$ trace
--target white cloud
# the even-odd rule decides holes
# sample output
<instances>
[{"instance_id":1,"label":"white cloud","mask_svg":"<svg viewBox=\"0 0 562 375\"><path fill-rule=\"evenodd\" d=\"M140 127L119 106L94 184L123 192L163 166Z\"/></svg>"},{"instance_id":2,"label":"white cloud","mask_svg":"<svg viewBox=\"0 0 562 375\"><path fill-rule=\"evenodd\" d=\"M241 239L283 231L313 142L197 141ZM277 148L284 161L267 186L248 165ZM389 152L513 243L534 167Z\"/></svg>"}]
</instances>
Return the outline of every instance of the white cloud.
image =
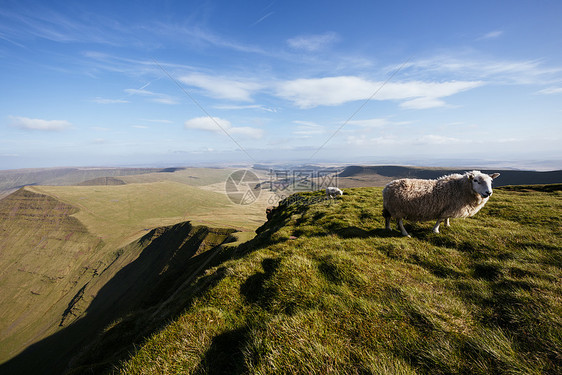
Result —
<instances>
[{"instance_id":1,"label":"white cloud","mask_svg":"<svg viewBox=\"0 0 562 375\"><path fill-rule=\"evenodd\" d=\"M295 37L287 40L287 44L292 48L312 52L318 51L324 49L330 45L340 40L340 38L338 34L334 32L326 32L326 33L314 35L304 35Z\"/></svg>"},{"instance_id":2,"label":"white cloud","mask_svg":"<svg viewBox=\"0 0 562 375\"><path fill-rule=\"evenodd\" d=\"M186 121L184 125L186 129L192 129L212 132L220 134L228 133L229 134L239 134L248 137L257 139L263 137L263 130L258 128L246 127L236 127L232 126L231 122L225 119L222 119L218 117L197 117Z\"/></svg>"},{"instance_id":3,"label":"white cloud","mask_svg":"<svg viewBox=\"0 0 562 375\"><path fill-rule=\"evenodd\" d=\"M444 105L444 101L438 101L439 98L453 95L457 93L477 87L484 83L477 81L465 81L431 82L415 81L383 84L383 82L371 81L355 76L340 76L309 79L300 79L283 82L278 86L277 95L292 102L300 108L312 108L320 105L333 106L352 101L370 99L373 95L373 100L387 100L424 99L410 104L411 107L426 108L430 106Z\"/></svg>"},{"instance_id":4,"label":"white cloud","mask_svg":"<svg viewBox=\"0 0 562 375\"><path fill-rule=\"evenodd\" d=\"M190 74L180 78L180 81L187 85L197 87L206 91L211 97L237 101L252 101L251 95L258 90L262 88L262 85L251 81L235 80L226 78L200 74Z\"/></svg>"},{"instance_id":5,"label":"white cloud","mask_svg":"<svg viewBox=\"0 0 562 375\"><path fill-rule=\"evenodd\" d=\"M18 128L31 130L52 131L60 131L68 128L72 126L70 122L63 120L53 120L35 119L23 117L13 116L8 116L12 121L11 125Z\"/></svg>"},{"instance_id":6,"label":"white cloud","mask_svg":"<svg viewBox=\"0 0 562 375\"><path fill-rule=\"evenodd\" d=\"M555 94L562 94L562 87L550 87L545 89L536 92L536 94L550 95Z\"/></svg>"}]
</instances>

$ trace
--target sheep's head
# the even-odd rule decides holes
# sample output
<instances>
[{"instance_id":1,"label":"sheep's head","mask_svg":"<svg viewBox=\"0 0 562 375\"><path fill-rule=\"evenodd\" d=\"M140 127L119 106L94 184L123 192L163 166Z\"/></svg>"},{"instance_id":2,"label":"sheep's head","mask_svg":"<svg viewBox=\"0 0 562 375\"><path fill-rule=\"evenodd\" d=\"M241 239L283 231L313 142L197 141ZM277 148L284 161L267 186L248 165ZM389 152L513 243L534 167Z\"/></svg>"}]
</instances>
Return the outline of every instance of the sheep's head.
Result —
<instances>
[{"instance_id":1,"label":"sheep's head","mask_svg":"<svg viewBox=\"0 0 562 375\"><path fill-rule=\"evenodd\" d=\"M478 171L473 171L467 173L469 181L470 181L473 191L480 195L483 198L487 198L491 196L493 191L492 188L492 180L496 178L500 175L499 173L489 174L485 174Z\"/></svg>"}]
</instances>

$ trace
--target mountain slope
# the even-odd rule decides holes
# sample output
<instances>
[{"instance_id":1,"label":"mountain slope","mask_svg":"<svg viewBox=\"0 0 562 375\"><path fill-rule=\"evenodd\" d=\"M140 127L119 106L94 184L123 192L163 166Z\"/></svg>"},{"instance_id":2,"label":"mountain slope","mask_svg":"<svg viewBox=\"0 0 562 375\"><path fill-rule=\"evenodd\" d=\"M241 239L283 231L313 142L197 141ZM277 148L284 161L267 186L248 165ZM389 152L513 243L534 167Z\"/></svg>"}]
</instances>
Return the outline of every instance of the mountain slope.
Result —
<instances>
[{"instance_id":1,"label":"mountain slope","mask_svg":"<svg viewBox=\"0 0 562 375\"><path fill-rule=\"evenodd\" d=\"M101 266L102 259L93 259L89 257L105 245L103 241L89 233L85 227L71 215L77 212L76 208L59 201L47 195L37 194L21 188L19 191L0 201L0 306L0 361L7 359L31 343L55 331L63 308L61 302L65 297L74 293L73 289L82 276Z\"/></svg>"},{"instance_id":2,"label":"mountain slope","mask_svg":"<svg viewBox=\"0 0 562 375\"><path fill-rule=\"evenodd\" d=\"M178 224L144 231L144 236L131 236L131 231L147 218L144 212L154 216L163 216L172 203L161 197L159 203L153 189L171 187L167 197L178 200L177 209L182 210L190 205L185 202L190 196L201 209L216 207L212 200L203 206L196 198L213 200L215 193L203 191L198 196L195 188L183 190L181 186L176 189L180 197L174 195L174 185L151 185L147 186L127 186L125 191L135 200L136 206L128 203L129 213L126 225L120 226L119 214L103 216L112 209L102 206L108 196L95 194L97 187L65 187L58 191L53 187L25 187L0 201L0 315L0 364L0 373L60 373L78 349L92 340L97 332L112 321L130 313L145 303L151 305L170 297L175 285L192 276L223 242L233 240L232 234L236 229L219 229L193 225L179 217L169 220ZM124 246L115 246L124 239L116 240L112 234L114 227L120 228L117 233L136 240ZM79 197L80 207L71 203L73 194ZM101 187L105 194L116 193L109 187ZM46 191L56 190L64 201ZM81 194L94 197L80 200ZM150 204L143 209L141 204Z\"/></svg>"},{"instance_id":3,"label":"mountain slope","mask_svg":"<svg viewBox=\"0 0 562 375\"><path fill-rule=\"evenodd\" d=\"M72 357L76 355L83 346L92 342L100 330L114 320L118 320L144 307L162 303L171 296L174 290L214 256L215 249L223 243L232 240L233 229L214 229L206 227L194 227L188 221L168 227L156 228L138 240L112 254L113 259L96 269L87 271L79 278L74 280L75 286L71 292L61 297L50 309L53 315L50 321L45 320L45 316L34 317L48 328L49 336L40 331L45 337L28 347L21 353L0 366L0 373L31 373L58 374L64 371ZM7 339L2 345L11 345ZM19 338L17 329L13 336Z\"/></svg>"},{"instance_id":4,"label":"mountain slope","mask_svg":"<svg viewBox=\"0 0 562 375\"><path fill-rule=\"evenodd\" d=\"M139 313L109 326L96 342L74 362L76 373L91 371L99 373L112 368L96 366L100 358L109 358L111 352L133 350L131 358L120 361L117 371L124 374L223 373L318 373L485 374L501 373L524 374L556 374L562 366L562 301L561 194L559 185L545 189L538 187L497 189L487 206L474 218L452 221L452 228L444 228L441 234L431 234L432 223L406 224L413 238L402 238L397 231L383 231L381 190L377 188L349 189L342 199L326 203L320 192L297 195L274 212L272 219L262 227L254 240L236 247L224 248L204 273L179 287L165 309L176 312L170 324L158 329L155 314ZM131 340L116 340L126 334ZM126 355L110 358L113 363Z\"/></svg>"}]
</instances>

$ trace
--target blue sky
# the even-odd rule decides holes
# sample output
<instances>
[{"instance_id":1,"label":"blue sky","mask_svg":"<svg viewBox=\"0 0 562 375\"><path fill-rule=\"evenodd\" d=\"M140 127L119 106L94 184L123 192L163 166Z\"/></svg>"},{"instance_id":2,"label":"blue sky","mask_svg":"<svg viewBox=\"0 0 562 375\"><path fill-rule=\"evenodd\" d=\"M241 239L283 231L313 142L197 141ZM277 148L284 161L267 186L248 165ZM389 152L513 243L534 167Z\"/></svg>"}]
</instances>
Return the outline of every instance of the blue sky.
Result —
<instances>
[{"instance_id":1,"label":"blue sky","mask_svg":"<svg viewBox=\"0 0 562 375\"><path fill-rule=\"evenodd\" d=\"M0 6L0 169L63 166L189 165L204 163L234 163L289 162L391 163L562 168L562 24L562 3L558 1L394 1L138 1L1 1Z\"/></svg>"}]
</instances>

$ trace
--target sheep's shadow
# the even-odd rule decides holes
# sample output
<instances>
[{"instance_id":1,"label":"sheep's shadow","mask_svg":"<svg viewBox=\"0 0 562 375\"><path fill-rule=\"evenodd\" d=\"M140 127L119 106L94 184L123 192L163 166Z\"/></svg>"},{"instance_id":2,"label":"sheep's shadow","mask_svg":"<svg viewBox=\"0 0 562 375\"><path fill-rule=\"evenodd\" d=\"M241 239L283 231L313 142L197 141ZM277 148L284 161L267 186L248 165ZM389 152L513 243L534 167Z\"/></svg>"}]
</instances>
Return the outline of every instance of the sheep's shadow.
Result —
<instances>
[{"instance_id":1,"label":"sheep's shadow","mask_svg":"<svg viewBox=\"0 0 562 375\"><path fill-rule=\"evenodd\" d=\"M381 237L394 237L401 236L400 232L397 232L393 230L388 230L384 228L377 228L369 230L364 229L356 226L348 226L350 227L343 228L337 231L336 235L342 238L358 238Z\"/></svg>"}]
</instances>

